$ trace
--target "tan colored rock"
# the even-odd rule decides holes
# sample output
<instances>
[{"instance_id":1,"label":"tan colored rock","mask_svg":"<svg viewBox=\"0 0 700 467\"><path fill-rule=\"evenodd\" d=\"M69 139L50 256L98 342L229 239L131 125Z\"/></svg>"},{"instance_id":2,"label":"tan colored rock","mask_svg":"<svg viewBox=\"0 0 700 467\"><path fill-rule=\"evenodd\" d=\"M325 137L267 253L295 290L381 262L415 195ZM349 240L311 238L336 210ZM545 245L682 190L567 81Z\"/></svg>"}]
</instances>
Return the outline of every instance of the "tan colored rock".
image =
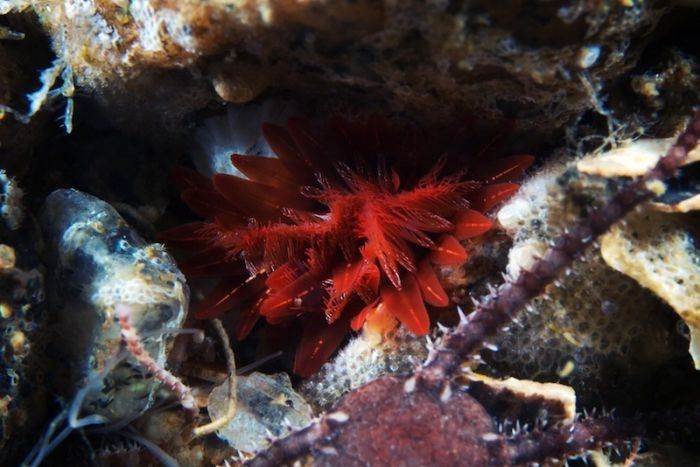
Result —
<instances>
[{"instance_id":1,"label":"tan colored rock","mask_svg":"<svg viewBox=\"0 0 700 467\"><path fill-rule=\"evenodd\" d=\"M333 8L317 8L326 2L318 0L302 1L212 0L135 0L128 2L120 0L42 0L32 4L42 24L52 36L56 52L83 82L93 87L99 87L116 78L131 79L152 68L173 69L193 66L202 57L224 55L235 50L253 55L263 54L268 45L264 43L274 37L274 31L283 32L290 26L305 26L315 30L329 29L339 21L355 20L353 27L344 29L343 34L368 32L381 16L382 8L368 1L354 2L341 2Z\"/></svg>"},{"instance_id":2,"label":"tan colored rock","mask_svg":"<svg viewBox=\"0 0 700 467\"><path fill-rule=\"evenodd\" d=\"M576 394L572 387L556 383L544 383L535 381L512 378L502 379L497 379L476 373L467 373L466 378L472 381L478 381L484 384L494 393L491 397L506 397L510 400L520 400L524 405L528 401L535 404L541 404L547 407L549 421L556 420L557 422L570 423L574 421L576 416Z\"/></svg>"},{"instance_id":3,"label":"tan colored rock","mask_svg":"<svg viewBox=\"0 0 700 467\"><path fill-rule=\"evenodd\" d=\"M665 153L676 138L666 138L662 139L641 139L624 144L617 148L600 154L596 154L585 157L575 165L578 171L588 175L601 176L606 178L621 177L637 177L642 175L652 168ZM673 204L658 202L649 203L650 208L667 213L682 213L700 210L700 193ZM696 148L689 155L686 165L700 161L700 149Z\"/></svg>"},{"instance_id":4,"label":"tan colored rock","mask_svg":"<svg viewBox=\"0 0 700 467\"><path fill-rule=\"evenodd\" d=\"M645 211L633 213L627 216L625 224L617 224L605 235L601 238L601 253L607 264L634 279L663 299L677 312L690 328L690 352L697 369L700 369L700 255L695 247L688 226L698 225L698 215L685 216Z\"/></svg>"},{"instance_id":5,"label":"tan colored rock","mask_svg":"<svg viewBox=\"0 0 700 467\"><path fill-rule=\"evenodd\" d=\"M667 204L655 202L650 203L650 207L658 211L668 213L686 213L700 210L700 194L698 194L674 204Z\"/></svg>"},{"instance_id":6,"label":"tan colored rock","mask_svg":"<svg viewBox=\"0 0 700 467\"><path fill-rule=\"evenodd\" d=\"M642 175L652 168L674 142L675 138L665 138L663 139L641 139L627 143L619 147L601 154L588 156L580 160L576 166L579 171L589 175L597 175L605 177L636 177ZM696 149L690 152L686 165L700 160L700 149Z\"/></svg>"}]
</instances>

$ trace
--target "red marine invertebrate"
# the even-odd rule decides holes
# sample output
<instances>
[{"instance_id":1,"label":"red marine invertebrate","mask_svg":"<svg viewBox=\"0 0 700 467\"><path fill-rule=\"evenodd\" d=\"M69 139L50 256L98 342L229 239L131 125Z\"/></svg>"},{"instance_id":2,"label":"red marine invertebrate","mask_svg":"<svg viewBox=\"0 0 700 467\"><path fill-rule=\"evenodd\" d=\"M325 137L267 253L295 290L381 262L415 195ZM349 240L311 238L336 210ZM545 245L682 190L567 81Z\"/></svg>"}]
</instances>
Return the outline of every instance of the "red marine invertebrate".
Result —
<instances>
[{"instance_id":1,"label":"red marine invertebrate","mask_svg":"<svg viewBox=\"0 0 700 467\"><path fill-rule=\"evenodd\" d=\"M232 162L248 179L219 173L210 180L186 168L175 171L184 202L208 221L189 224L162 234L166 242L195 249L196 253L181 265L186 275L220 275L225 276L195 312L196 318L207 319L234 308L242 308L236 338L244 338L261 315L272 325L301 319L303 331L293 370L300 375L311 375L330 355L350 329L359 330L366 322L381 322L393 316L418 335L427 334L431 323L425 306L445 307L450 302L432 266L464 263L468 255L459 242L482 234L491 228L491 222L483 213L518 189L515 181L532 162L532 156L512 156L484 163L483 154L499 136L499 132L469 133L465 130L451 136L424 133L410 125L391 125L376 116L352 123L336 117L327 128L317 129L302 119L291 119L287 128L266 123L262 130L277 158L232 155Z\"/></svg>"},{"instance_id":2,"label":"red marine invertebrate","mask_svg":"<svg viewBox=\"0 0 700 467\"><path fill-rule=\"evenodd\" d=\"M459 325L445 333L422 366L411 374L399 377L383 376L353 391L340 400L333 409L307 427L278 440L245 465L257 467L273 466L291 463L311 453L315 465L395 464L406 463L439 465L444 458L448 465L454 465L453 456L471 463L494 465L529 465L555 462L622 441L641 437L662 438L669 435L687 437L690 445L697 446L697 429L700 425L700 411L684 408L629 417L595 416L519 429L510 436L496 428L482 409L486 407L453 385L453 378L460 370L464 361L471 358L486 346L489 338L503 330L529 301L539 295L599 237L639 205L661 195L700 142L700 111L696 112L684 130L656 165L635 180L621 184L617 192L563 233L529 269L521 271L517 277L507 277L504 283L478 302L469 316L461 315ZM464 418L475 420L479 428L473 432L453 429L465 427ZM434 453L433 446L446 445L456 438L458 443L447 446L449 452ZM425 432L431 444L422 449ZM636 440L632 458L640 445ZM422 426L427 419L429 428Z\"/></svg>"}]
</instances>

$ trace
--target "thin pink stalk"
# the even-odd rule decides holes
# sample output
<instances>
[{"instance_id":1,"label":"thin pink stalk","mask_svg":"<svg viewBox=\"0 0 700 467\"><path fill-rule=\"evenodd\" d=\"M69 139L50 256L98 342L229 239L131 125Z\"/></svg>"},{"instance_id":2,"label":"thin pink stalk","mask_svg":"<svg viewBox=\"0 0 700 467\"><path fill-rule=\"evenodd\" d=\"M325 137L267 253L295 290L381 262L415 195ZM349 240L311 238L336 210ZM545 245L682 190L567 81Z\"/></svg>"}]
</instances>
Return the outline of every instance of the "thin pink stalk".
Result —
<instances>
[{"instance_id":1,"label":"thin pink stalk","mask_svg":"<svg viewBox=\"0 0 700 467\"><path fill-rule=\"evenodd\" d=\"M189 388L180 379L164 368L160 367L156 361L152 358L145 348L141 338L131 321L132 308L129 304L119 303L115 307L115 311L124 341L131 354L148 372L152 374L154 379L158 381L171 390L178 398L182 406L187 412L191 419L195 419L199 411L194 399Z\"/></svg>"}]
</instances>

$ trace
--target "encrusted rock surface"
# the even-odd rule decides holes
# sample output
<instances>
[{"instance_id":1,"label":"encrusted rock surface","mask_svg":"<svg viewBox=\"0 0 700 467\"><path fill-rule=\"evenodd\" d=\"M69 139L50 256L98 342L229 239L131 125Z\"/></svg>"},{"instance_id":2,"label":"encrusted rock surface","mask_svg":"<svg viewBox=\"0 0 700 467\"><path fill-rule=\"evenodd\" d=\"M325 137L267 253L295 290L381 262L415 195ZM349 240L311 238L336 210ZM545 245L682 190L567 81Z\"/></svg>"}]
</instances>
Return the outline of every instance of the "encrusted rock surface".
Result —
<instances>
[{"instance_id":1,"label":"encrusted rock surface","mask_svg":"<svg viewBox=\"0 0 700 467\"><path fill-rule=\"evenodd\" d=\"M150 101L153 114L160 113L163 121L173 122L216 101L247 103L266 89L291 90L296 94L317 95L357 100L444 119L461 108L485 118L518 117L523 128L535 128L547 132L591 109L606 113L600 97L601 89L635 67L655 27L666 11L654 2L562 1L527 4L516 1L497 2L343 1L270 2L253 0L213 1L138 0L129 2L106 0L47 0L32 2L6 1L5 9L32 8L52 38L55 53L80 84L103 95L107 104L123 112ZM654 111L659 111L659 100L679 101L678 96L694 87L692 65L678 53L668 66L647 75L640 69L633 92Z\"/></svg>"},{"instance_id":2,"label":"encrusted rock surface","mask_svg":"<svg viewBox=\"0 0 700 467\"><path fill-rule=\"evenodd\" d=\"M317 446L313 453L314 465L323 466L345 465L350 466L373 465L379 466L402 465L432 465L436 466L469 465L508 465L508 451L502 440L492 438L496 428L490 416L478 402L462 392L453 393L448 403L441 400L432 393L419 389L409 392L404 390L405 379L384 377L369 384L343 398L334 410L337 417L348 417L336 428L337 433L329 447Z\"/></svg>"},{"instance_id":3,"label":"encrusted rock surface","mask_svg":"<svg viewBox=\"0 0 700 467\"><path fill-rule=\"evenodd\" d=\"M46 413L46 403L49 396L45 386L46 353L45 342L47 314L44 297L44 273L39 259L40 237L32 219L28 219L17 182L0 170L1 191L0 198L0 297L0 464L11 465L17 462L35 439L36 432L41 429Z\"/></svg>"},{"instance_id":4,"label":"encrusted rock surface","mask_svg":"<svg viewBox=\"0 0 700 467\"><path fill-rule=\"evenodd\" d=\"M655 372L678 356L680 341L673 321L661 302L634 281L607 265L602 258L598 247L593 247L540 297L533 300L528 311L521 314L522 326L511 326L510 331L497 338L498 352L489 353L487 360L502 374L544 381L561 381L574 386L582 405L599 404L604 396L609 404L627 404L637 397L644 398L650 395L635 388L634 398L627 393L634 388L645 387L659 375ZM549 242L562 232L573 220L614 189L614 185L600 178L581 175L572 166L555 165L542 170L523 185L520 192L501 208L496 217L515 242L509 253L508 275L516 275L523 268L528 268L536 256L544 252Z\"/></svg>"},{"instance_id":5,"label":"encrusted rock surface","mask_svg":"<svg viewBox=\"0 0 700 467\"><path fill-rule=\"evenodd\" d=\"M47 294L53 313L50 325L52 334L49 350L53 358L66 363L54 369L51 376L52 388L67 397L89 377L114 361L122 345L122 338L114 313L114 306L120 302L132 307L132 323L142 335L153 334L146 342L146 348L160 366L164 366L166 361L167 331L181 327L187 309L188 291L184 278L161 245L146 243L126 224L112 207L96 198L74 190L57 190L48 197L42 209L41 222L48 243L50 287ZM104 391L91 394L84 405L86 410L117 420L137 415L151 403L152 393L159 385L148 378L144 371L130 358L126 358L109 376Z\"/></svg>"},{"instance_id":6,"label":"encrusted rock surface","mask_svg":"<svg viewBox=\"0 0 700 467\"><path fill-rule=\"evenodd\" d=\"M629 215L625 224L613 227L610 232L601 238L601 253L607 264L637 281L641 285L649 289L668 303L689 327L690 353L694 360L696 369L700 369L700 253L694 242L700 222L700 213L683 214L668 214L648 211Z\"/></svg>"},{"instance_id":7,"label":"encrusted rock surface","mask_svg":"<svg viewBox=\"0 0 700 467\"><path fill-rule=\"evenodd\" d=\"M381 336L364 331L347 343L330 362L326 363L317 373L304 381L300 387L301 392L317 410L326 410L347 393L381 376L396 374L405 374L410 372L427 357L425 338L415 337L406 328L401 327L387 335Z\"/></svg>"}]
</instances>

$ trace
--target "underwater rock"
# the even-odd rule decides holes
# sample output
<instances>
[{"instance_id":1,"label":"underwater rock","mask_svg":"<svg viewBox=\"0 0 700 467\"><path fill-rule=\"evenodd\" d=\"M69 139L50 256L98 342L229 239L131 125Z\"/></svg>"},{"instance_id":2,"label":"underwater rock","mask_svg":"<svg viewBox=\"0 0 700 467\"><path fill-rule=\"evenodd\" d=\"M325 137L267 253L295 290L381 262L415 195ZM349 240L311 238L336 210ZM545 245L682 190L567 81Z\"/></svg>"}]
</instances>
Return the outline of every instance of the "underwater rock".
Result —
<instances>
[{"instance_id":1,"label":"underwater rock","mask_svg":"<svg viewBox=\"0 0 700 467\"><path fill-rule=\"evenodd\" d=\"M304 94L342 96L351 101L380 102L394 110L411 110L445 117L454 109L468 109L480 117L496 119L507 113L521 120L521 127L551 130L596 106L601 84L615 79L635 66L652 30L666 11L650 2L560 1L526 4L516 1L497 2L335 1L276 2L248 0L230 2L153 0L115 1L109 0L32 2L31 7L51 37L56 54L75 75L78 84L97 91L111 93L123 84L137 97L156 93L171 96L172 106L160 99L159 110L163 116L202 109L209 103L223 101L241 103L255 98L267 87ZM26 2L11 2L24 7ZM679 82L671 91L684 85Z\"/></svg>"},{"instance_id":2,"label":"underwater rock","mask_svg":"<svg viewBox=\"0 0 700 467\"><path fill-rule=\"evenodd\" d=\"M110 205L87 194L72 190L56 190L46 200L39 215L48 245L49 257L48 296L52 313L50 354L55 362L61 362L51 376L52 388L69 399L85 379L92 381L95 374L114 364L122 347L122 339L113 308L120 303L130 305L132 323L144 339L146 349L161 367L165 366L168 331L180 328L187 310L188 292L184 277L161 245L148 244L133 231ZM137 415L151 404L153 392L160 385L148 377L138 363L130 357L122 361L106 377L103 389L89 394L83 405L85 411L104 416L111 420L119 420Z\"/></svg>"},{"instance_id":3,"label":"underwater rock","mask_svg":"<svg viewBox=\"0 0 700 467\"><path fill-rule=\"evenodd\" d=\"M497 352L486 352L485 358L497 375L510 375L518 378L560 382L573 386L582 406L605 404L618 407L635 403L633 399L649 397L658 370L678 356L681 344L671 315L664 311L664 304L628 277L616 271L605 263L598 247L592 247L586 253L582 261L578 261L540 296L532 301L528 311L519 315L522 326L515 325L496 339ZM519 192L500 209L496 217L514 242L509 254L508 274L515 277L521 269L526 269L572 221L615 190L614 182L599 177L582 175L573 166L550 164L524 184ZM648 388L648 393L638 388Z\"/></svg>"},{"instance_id":4,"label":"underwater rock","mask_svg":"<svg viewBox=\"0 0 700 467\"><path fill-rule=\"evenodd\" d=\"M331 361L327 363L315 374L303 381L299 389L302 395L319 411L327 410L345 394L384 375L405 374L414 370L418 364L424 361L428 354L425 338L413 335L404 327L400 326L386 335L381 336L364 330L344 346Z\"/></svg>"},{"instance_id":5,"label":"underwater rock","mask_svg":"<svg viewBox=\"0 0 700 467\"><path fill-rule=\"evenodd\" d=\"M17 183L0 170L0 270L0 465L15 465L29 443L33 443L46 414L47 393L43 382L45 367L45 325L47 316L44 301L44 277L37 251L40 245L39 236L32 222L26 216L22 203L22 192Z\"/></svg>"},{"instance_id":6,"label":"underwater rock","mask_svg":"<svg viewBox=\"0 0 700 467\"><path fill-rule=\"evenodd\" d=\"M305 400L292 389L289 376L285 374L266 375L257 372L246 376L237 376L237 407L235 416L231 422L216 433L233 448L245 452L256 452L268 446L272 438L284 437L291 430L301 429L311 423L313 416L311 408ZM208 409L211 419L218 419L225 413L228 400L228 380L214 389L209 397Z\"/></svg>"},{"instance_id":7,"label":"underwater rock","mask_svg":"<svg viewBox=\"0 0 700 467\"><path fill-rule=\"evenodd\" d=\"M652 291L670 305L681 317L689 328L690 350L696 369L700 369L700 274L700 258L693 240L698 218L698 213L682 214L700 209L700 197L697 179L687 184L683 177L678 177L674 184L659 198L645 205L644 211L631 213L600 239L602 257L609 266L635 280L642 286ZM653 167L672 143L672 138L660 139L643 139L623 144L613 150L588 156L577 162L576 167L580 172L590 175L598 175L608 178L619 176L632 177L641 175ZM700 159L700 150L696 149L690 152L685 165L696 164Z\"/></svg>"},{"instance_id":8,"label":"underwater rock","mask_svg":"<svg viewBox=\"0 0 700 467\"><path fill-rule=\"evenodd\" d=\"M495 435L497 431L494 422L485 409L475 400L461 391L454 391L448 400L438 397L434 393L419 387L412 391L405 391L405 380L391 377L383 377L342 398L330 416L339 420L332 436L329 436L311 450L314 466L330 467L339 465L350 466L429 465L439 467L459 465L509 465L506 445Z\"/></svg>"},{"instance_id":9,"label":"underwater rock","mask_svg":"<svg viewBox=\"0 0 700 467\"><path fill-rule=\"evenodd\" d=\"M695 368L700 370L700 253L695 245L692 232L699 225L700 213L692 213L687 215L658 213L649 210L645 212L633 212L625 218L627 223L615 225L608 233L601 237L601 253L607 264L635 280L642 286L652 291L670 305L688 326L690 333L690 353L695 363Z\"/></svg>"}]
</instances>

